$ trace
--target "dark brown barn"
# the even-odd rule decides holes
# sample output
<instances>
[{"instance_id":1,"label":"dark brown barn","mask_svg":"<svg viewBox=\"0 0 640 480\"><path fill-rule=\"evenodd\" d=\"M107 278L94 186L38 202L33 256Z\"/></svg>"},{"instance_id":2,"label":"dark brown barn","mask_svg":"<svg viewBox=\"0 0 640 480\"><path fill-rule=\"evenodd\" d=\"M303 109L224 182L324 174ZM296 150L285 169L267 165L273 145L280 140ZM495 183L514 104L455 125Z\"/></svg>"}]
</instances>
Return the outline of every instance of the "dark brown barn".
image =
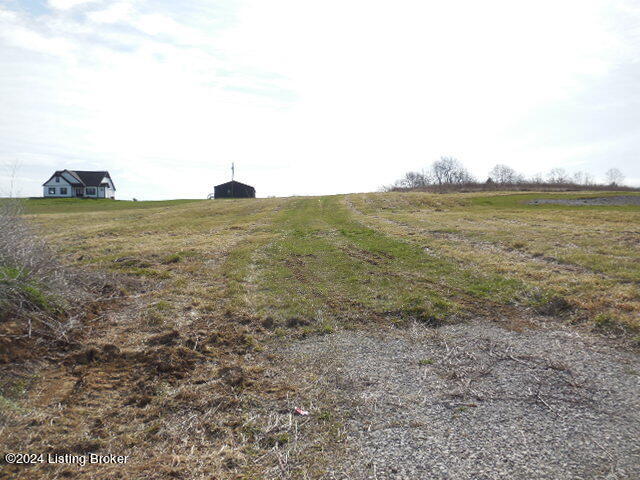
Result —
<instances>
[{"instance_id":1,"label":"dark brown barn","mask_svg":"<svg viewBox=\"0 0 640 480\"><path fill-rule=\"evenodd\" d=\"M214 199L225 198L255 198L255 188L251 186L232 180L232 181L221 184L214 187Z\"/></svg>"}]
</instances>

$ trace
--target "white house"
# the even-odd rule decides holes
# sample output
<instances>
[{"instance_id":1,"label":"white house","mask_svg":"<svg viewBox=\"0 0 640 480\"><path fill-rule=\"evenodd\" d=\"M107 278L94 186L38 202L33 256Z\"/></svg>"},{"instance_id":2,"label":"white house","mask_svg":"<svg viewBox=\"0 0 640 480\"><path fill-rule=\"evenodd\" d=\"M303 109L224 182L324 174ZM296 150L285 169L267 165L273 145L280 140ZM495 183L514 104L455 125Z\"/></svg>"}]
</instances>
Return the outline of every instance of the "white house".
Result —
<instances>
[{"instance_id":1,"label":"white house","mask_svg":"<svg viewBox=\"0 0 640 480\"><path fill-rule=\"evenodd\" d=\"M43 185L43 193L44 197L60 198L70 197L91 198L104 198L115 199L115 187L111 178L107 171L81 171L61 170L54 173Z\"/></svg>"}]
</instances>

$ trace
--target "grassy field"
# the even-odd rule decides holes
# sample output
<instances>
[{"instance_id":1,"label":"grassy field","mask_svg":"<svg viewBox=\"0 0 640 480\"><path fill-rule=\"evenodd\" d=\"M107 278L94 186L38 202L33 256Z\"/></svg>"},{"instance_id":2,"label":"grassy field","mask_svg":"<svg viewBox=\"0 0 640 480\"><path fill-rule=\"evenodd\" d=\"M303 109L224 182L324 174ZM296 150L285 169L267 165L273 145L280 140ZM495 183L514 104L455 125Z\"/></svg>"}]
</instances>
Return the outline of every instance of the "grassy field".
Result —
<instances>
[{"instance_id":1,"label":"grassy field","mask_svg":"<svg viewBox=\"0 0 640 480\"><path fill-rule=\"evenodd\" d=\"M303 323L327 328L331 323L383 318L396 322L415 317L436 323L470 314L489 314L494 310L516 306L544 312L567 314L572 320L638 326L640 267L639 230L640 211L639 207L531 205L526 202L536 198L554 198L554 194L440 195L417 193L392 193L323 197L221 201L124 202L108 208L110 202L42 200L27 201L27 209L46 237L73 261L134 275L166 279L166 288L177 295L197 297L199 303L272 319L278 326L297 318ZM563 198L578 198L586 195L558 194Z\"/></svg>"},{"instance_id":2,"label":"grassy field","mask_svg":"<svg viewBox=\"0 0 640 480\"><path fill-rule=\"evenodd\" d=\"M640 232L637 227L640 214L638 206L596 206L532 205L527 202L537 198L554 198L554 195L529 194L461 197L455 196L426 197L422 195L402 194L398 195L359 195L352 199L353 209L367 221L372 222L385 232L411 239L463 264L519 281L543 299L555 296L565 299L573 309L572 320L587 320L601 326L613 323L626 324L634 329L638 328L640 309L638 283L640 279L640 265L639 252ZM561 195L560 198L581 198L589 195Z\"/></svg>"},{"instance_id":3,"label":"grassy field","mask_svg":"<svg viewBox=\"0 0 640 480\"><path fill-rule=\"evenodd\" d=\"M127 201L103 199L89 199L67 198L60 199L40 198L34 198L23 201L26 213L34 214L61 213L91 212L151 208L168 207L193 202L199 200L188 199L164 201Z\"/></svg>"},{"instance_id":4,"label":"grassy field","mask_svg":"<svg viewBox=\"0 0 640 480\"><path fill-rule=\"evenodd\" d=\"M99 451L133 455L133 466L99 466L81 478L178 478L189 464L189 478L317 478L342 450L341 407L332 405L330 393L315 386L317 379L270 354L283 343L349 329L404 328L418 322L431 327L482 317L513 330L532 328L547 319L623 338L629 343L640 342L640 207L529 205L531 198L576 198L586 194L437 194L396 192L313 197L200 201L140 202L25 200L26 216L69 265L116 274L126 294L107 309L100 307L80 322L76 345L41 371L0 378L0 411L3 415L7 452L24 445L45 451L54 443L60 452ZM43 465L7 473L12 478L74 477L74 470ZM283 414L304 403L322 409L314 423Z\"/></svg>"}]
</instances>

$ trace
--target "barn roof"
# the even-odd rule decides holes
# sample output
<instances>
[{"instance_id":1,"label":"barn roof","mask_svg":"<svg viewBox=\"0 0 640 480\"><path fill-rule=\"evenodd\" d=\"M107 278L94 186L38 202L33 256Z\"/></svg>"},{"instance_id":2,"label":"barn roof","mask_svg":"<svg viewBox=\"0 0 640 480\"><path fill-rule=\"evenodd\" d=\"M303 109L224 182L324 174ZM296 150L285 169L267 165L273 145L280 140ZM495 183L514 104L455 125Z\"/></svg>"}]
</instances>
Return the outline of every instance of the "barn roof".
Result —
<instances>
[{"instance_id":1,"label":"barn roof","mask_svg":"<svg viewBox=\"0 0 640 480\"><path fill-rule=\"evenodd\" d=\"M251 186L234 180L227 182L215 186L215 188L222 187L229 185L239 185L244 187L253 188L255 188Z\"/></svg>"}]
</instances>

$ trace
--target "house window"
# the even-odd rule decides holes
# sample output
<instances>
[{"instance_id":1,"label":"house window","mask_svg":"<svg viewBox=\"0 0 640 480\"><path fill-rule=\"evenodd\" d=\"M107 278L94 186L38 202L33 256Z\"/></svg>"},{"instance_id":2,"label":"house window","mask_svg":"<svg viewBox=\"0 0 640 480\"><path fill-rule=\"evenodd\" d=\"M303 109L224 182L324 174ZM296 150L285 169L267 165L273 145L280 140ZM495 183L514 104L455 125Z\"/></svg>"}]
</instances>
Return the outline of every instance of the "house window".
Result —
<instances>
[{"instance_id":1,"label":"house window","mask_svg":"<svg viewBox=\"0 0 640 480\"><path fill-rule=\"evenodd\" d=\"M94 195L96 194L96 190L95 187L87 187L85 190L85 194L88 195Z\"/></svg>"},{"instance_id":2,"label":"house window","mask_svg":"<svg viewBox=\"0 0 640 480\"><path fill-rule=\"evenodd\" d=\"M54 187L49 187L48 190L48 194L53 195L56 193L56 188Z\"/></svg>"},{"instance_id":3,"label":"house window","mask_svg":"<svg viewBox=\"0 0 640 480\"><path fill-rule=\"evenodd\" d=\"M57 177L55 177L55 182L58 183L60 182L60 177L55 176Z\"/></svg>"},{"instance_id":4,"label":"house window","mask_svg":"<svg viewBox=\"0 0 640 480\"><path fill-rule=\"evenodd\" d=\"M67 188L65 187L61 187L60 190L60 194L62 195L66 195L67 193Z\"/></svg>"}]
</instances>

